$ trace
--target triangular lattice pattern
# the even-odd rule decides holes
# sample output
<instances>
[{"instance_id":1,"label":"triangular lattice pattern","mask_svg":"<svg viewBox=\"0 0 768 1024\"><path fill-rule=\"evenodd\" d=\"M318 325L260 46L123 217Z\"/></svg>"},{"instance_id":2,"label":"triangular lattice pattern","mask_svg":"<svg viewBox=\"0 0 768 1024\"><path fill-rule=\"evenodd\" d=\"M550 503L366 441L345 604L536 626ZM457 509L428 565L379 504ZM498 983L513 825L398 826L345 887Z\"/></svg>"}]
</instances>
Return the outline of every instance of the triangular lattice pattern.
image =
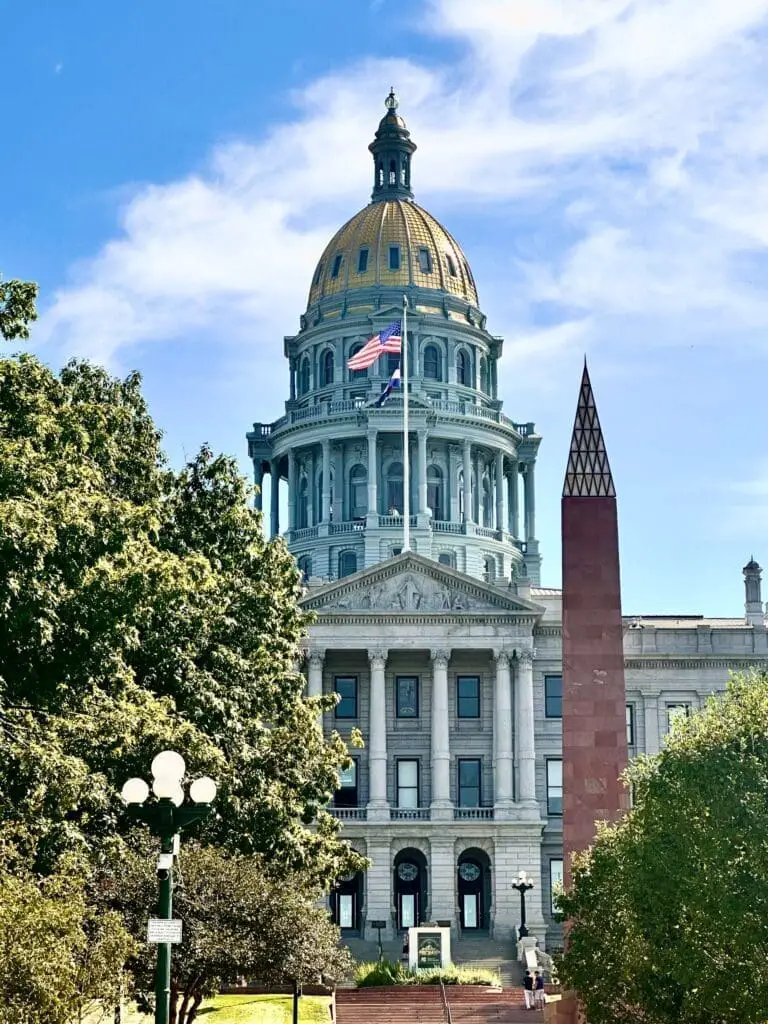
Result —
<instances>
[{"instance_id":1,"label":"triangular lattice pattern","mask_svg":"<svg viewBox=\"0 0 768 1024\"><path fill-rule=\"evenodd\" d=\"M583 497L615 497L615 490L587 368L585 363L562 497L578 496Z\"/></svg>"}]
</instances>

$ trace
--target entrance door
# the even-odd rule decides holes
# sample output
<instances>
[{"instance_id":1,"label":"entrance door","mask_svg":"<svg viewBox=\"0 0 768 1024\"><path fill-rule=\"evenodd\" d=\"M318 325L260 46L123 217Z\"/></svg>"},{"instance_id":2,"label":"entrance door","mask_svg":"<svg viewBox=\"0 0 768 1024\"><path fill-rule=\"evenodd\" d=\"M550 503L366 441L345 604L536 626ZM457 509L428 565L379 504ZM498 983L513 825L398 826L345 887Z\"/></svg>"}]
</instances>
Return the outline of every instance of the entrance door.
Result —
<instances>
[{"instance_id":1,"label":"entrance door","mask_svg":"<svg viewBox=\"0 0 768 1024\"><path fill-rule=\"evenodd\" d=\"M486 927L484 919L484 883L482 865L473 859L466 859L461 861L458 867L458 883L460 900L461 926L465 930L479 930Z\"/></svg>"},{"instance_id":2,"label":"entrance door","mask_svg":"<svg viewBox=\"0 0 768 1024\"><path fill-rule=\"evenodd\" d=\"M400 930L418 926L420 922L422 907L421 903L423 878L421 866L414 860L405 859L398 863L395 869L395 880L397 919L397 925Z\"/></svg>"},{"instance_id":3,"label":"entrance door","mask_svg":"<svg viewBox=\"0 0 768 1024\"><path fill-rule=\"evenodd\" d=\"M356 933L360 928L361 885L362 876L358 874L350 878L343 879L337 883L336 889L332 892L330 902L331 916L333 923L344 931Z\"/></svg>"},{"instance_id":4,"label":"entrance door","mask_svg":"<svg viewBox=\"0 0 768 1024\"><path fill-rule=\"evenodd\" d=\"M399 927L404 930L417 925L417 912L416 914L417 899L416 894L410 893L401 893L399 899Z\"/></svg>"}]
</instances>

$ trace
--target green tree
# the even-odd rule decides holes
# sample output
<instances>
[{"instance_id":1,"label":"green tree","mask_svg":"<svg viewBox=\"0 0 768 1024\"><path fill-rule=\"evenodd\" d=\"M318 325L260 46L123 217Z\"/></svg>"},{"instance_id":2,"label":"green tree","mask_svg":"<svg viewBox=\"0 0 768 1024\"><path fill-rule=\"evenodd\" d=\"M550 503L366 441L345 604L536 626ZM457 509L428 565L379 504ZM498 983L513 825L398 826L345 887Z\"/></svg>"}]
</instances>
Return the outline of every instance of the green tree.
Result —
<instances>
[{"instance_id":1,"label":"green tree","mask_svg":"<svg viewBox=\"0 0 768 1024\"><path fill-rule=\"evenodd\" d=\"M128 824L115 792L129 774L145 774L152 755L165 745L178 747L195 771L212 773L221 784L216 817L206 828L206 839L246 853L262 853L269 871L304 872L323 885L363 863L338 837L338 825L323 809L349 756L338 735L326 743L315 721L318 707L332 705L333 698L307 699L296 663L309 619L299 610L300 576L282 540L265 543L260 516L247 506L248 490L233 461L204 449L179 473L170 470L160 449L160 436L143 401L138 374L119 381L89 363L72 363L56 376L31 355L0 361L0 726L7 741L0 745L0 824L14 828L36 853L38 867L54 864L63 851L78 846L91 854Z\"/></svg>"},{"instance_id":2,"label":"green tree","mask_svg":"<svg viewBox=\"0 0 768 1024\"><path fill-rule=\"evenodd\" d=\"M184 843L179 857L173 915L183 921L183 942L174 949L172 968L171 1024L193 1024L203 998L218 993L222 986L247 978L268 985L316 983L322 977L335 982L351 970L351 957L339 944L340 930L331 924L326 911L312 904L320 893L307 887L304 876L289 876L278 881L270 878L261 856L229 855L216 848ZM141 840L135 849L99 881L99 900L112 907L119 907L137 939L143 939L155 899L152 855ZM149 993L153 987L154 947L143 946L133 965L137 985Z\"/></svg>"},{"instance_id":3,"label":"green tree","mask_svg":"<svg viewBox=\"0 0 768 1024\"><path fill-rule=\"evenodd\" d=\"M5 1024L73 1024L97 1003L105 1009L113 1009L117 1002L124 963L135 948L119 914L113 911L97 914L87 901L84 875L81 870L65 863L56 874L44 879L36 879L17 862L0 867L0 1020Z\"/></svg>"},{"instance_id":4,"label":"green tree","mask_svg":"<svg viewBox=\"0 0 768 1024\"><path fill-rule=\"evenodd\" d=\"M571 922L567 949L560 966L561 980L581 995L590 1024L764 1024L768 1002L768 674L735 676L724 696L710 698L704 710L676 724L662 754L636 762L627 773L635 794L635 808L619 825L601 830L591 851L576 860L571 891L559 898L560 911Z\"/></svg>"},{"instance_id":5,"label":"green tree","mask_svg":"<svg viewBox=\"0 0 768 1024\"><path fill-rule=\"evenodd\" d=\"M29 339L29 325L37 319L36 302L38 294L38 287L35 283L16 280L0 281L0 336L7 340L24 339Z\"/></svg>"}]
</instances>

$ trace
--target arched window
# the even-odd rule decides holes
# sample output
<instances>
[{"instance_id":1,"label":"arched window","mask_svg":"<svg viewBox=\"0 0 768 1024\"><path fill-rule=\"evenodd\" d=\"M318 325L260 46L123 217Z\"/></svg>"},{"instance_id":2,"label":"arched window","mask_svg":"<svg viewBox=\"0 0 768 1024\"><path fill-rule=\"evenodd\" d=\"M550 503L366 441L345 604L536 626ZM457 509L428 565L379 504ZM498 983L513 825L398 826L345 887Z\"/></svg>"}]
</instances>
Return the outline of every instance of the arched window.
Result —
<instances>
[{"instance_id":1,"label":"arched window","mask_svg":"<svg viewBox=\"0 0 768 1024\"><path fill-rule=\"evenodd\" d=\"M490 385L488 369L488 362L485 356L481 356L480 363L480 370L481 390L488 395L490 392Z\"/></svg>"},{"instance_id":2,"label":"arched window","mask_svg":"<svg viewBox=\"0 0 768 1024\"><path fill-rule=\"evenodd\" d=\"M456 355L456 369L457 383L464 386L470 386L471 377L470 372L470 364L467 352L463 349L459 349Z\"/></svg>"},{"instance_id":3,"label":"arched window","mask_svg":"<svg viewBox=\"0 0 768 1024\"><path fill-rule=\"evenodd\" d=\"M312 563L310 555L303 555L298 560L298 568L302 574L303 580L305 582L309 579L312 573Z\"/></svg>"},{"instance_id":4,"label":"arched window","mask_svg":"<svg viewBox=\"0 0 768 1024\"><path fill-rule=\"evenodd\" d=\"M496 571L495 561L491 555L484 558L484 565L483 576L485 580L489 582L495 579Z\"/></svg>"},{"instance_id":5,"label":"arched window","mask_svg":"<svg viewBox=\"0 0 768 1024\"><path fill-rule=\"evenodd\" d=\"M397 181L396 164L395 160L391 160L389 167L389 185L396 185Z\"/></svg>"},{"instance_id":6,"label":"arched window","mask_svg":"<svg viewBox=\"0 0 768 1024\"><path fill-rule=\"evenodd\" d=\"M453 568L456 568L456 560L455 553L451 552L441 552L438 557L438 562L443 565Z\"/></svg>"},{"instance_id":7,"label":"arched window","mask_svg":"<svg viewBox=\"0 0 768 1024\"><path fill-rule=\"evenodd\" d=\"M309 392L310 388L310 362L308 357L304 357L300 364L299 379L299 394L305 394Z\"/></svg>"},{"instance_id":8,"label":"arched window","mask_svg":"<svg viewBox=\"0 0 768 1024\"><path fill-rule=\"evenodd\" d=\"M358 370L350 370L349 373L350 380L361 379L367 378L368 374L367 369L362 369ZM359 352L363 348L362 344L358 343L351 348L349 355L350 358Z\"/></svg>"},{"instance_id":9,"label":"arched window","mask_svg":"<svg viewBox=\"0 0 768 1024\"><path fill-rule=\"evenodd\" d=\"M403 502L404 498L403 489L403 465L399 462L394 462L390 464L387 474L386 489L386 514L392 514L394 511L403 514Z\"/></svg>"},{"instance_id":10,"label":"arched window","mask_svg":"<svg viewBox=\"0 0 768 1024\"><path fill-rule=\"evenodd\" d=\"M367 512L367 470L363 465L359 464L354 466L350 472L350 497L349 501L350 515L351 519L357 519L365 517Z\"/></svg>"},{"instance_id":11,"label":"arched window","mask_svg":"<svg viewBox=\"0 0 768 1024\"><path fill-rule=\"evenodd\" d=\"M427 503L432 512L432 516L433 520L443 521L445 518L444 512L443 481L443 475L441 469L437 466L432 465L428 468L427 475Z\"/></svg>"},{"instance_id":12,"label":"arched window","mask_svg":"<svg viewBox=\"0 0 768 1024\"><path fill-rule=\"evenodd\" d=\"M297 514L297 529L304 529L308 527L309 501L309 487L307 478L305 476L301 478L299 486Z\"/></svg>"},{"instance_id":13,"label":"arched window","mask_svg":"<svg viewBox=\"0 0 768 1024\"><path fill-rule=\"evenodd\" d=\"M439 381L442 379L441 368L440 353L435 345L430 344L425 347L423 357L423 378Z\"/></svg>"},{"instance_id":14,"label":"arched window","mask_svg":"<svg viewBox=\"0 0 768 1024\"><path fill-rule=\"evenodd\" d=\"M328 349L323 354L321 360L321 386L331 385L334 380L334 353L332 349Z\"/></svg>"},{"instance_id":15,"label":"arched window","mask_svg":"<svg viewBox=\"0 0 768 1024\"><path fill-rule=\"evenodd\" d=\"M339 567L338 576L341 578L351 575L357 571L357 556L355 551L344 551L339 554Z\"/></svg>"},{"instance_id":16,"label":"arched window","mask_svg":"<svg viewBox=\"0 0 768 1024\"><path fill-rule=\"evenodd\" d=\"M377 168L377 181L379 186L383 186L384 182L384 174L383 167L380 162Z\"/></svg>"},{"instance_id":17,"label":"arched window","mask_svg":"<svg viewBox=\"0 0 768 1024\"><path fill-rule=\"evenodd\" d=\"M492 494L491 486L489 478L485 476L482 483L482 509L483 525L489 528L493 526L493 517Z\"/></svg>"},{"instance_id":18,"label":"arched window","mask_svg":"<svg viewBox=\"0 0 768 1024\"><path fill-rule=\"evenodd\" d=\"M449 272L452 277L457 277L457 271L456 264L453 257L450 253L445 253L445 257Z\"/></svg>"}]
</instances>

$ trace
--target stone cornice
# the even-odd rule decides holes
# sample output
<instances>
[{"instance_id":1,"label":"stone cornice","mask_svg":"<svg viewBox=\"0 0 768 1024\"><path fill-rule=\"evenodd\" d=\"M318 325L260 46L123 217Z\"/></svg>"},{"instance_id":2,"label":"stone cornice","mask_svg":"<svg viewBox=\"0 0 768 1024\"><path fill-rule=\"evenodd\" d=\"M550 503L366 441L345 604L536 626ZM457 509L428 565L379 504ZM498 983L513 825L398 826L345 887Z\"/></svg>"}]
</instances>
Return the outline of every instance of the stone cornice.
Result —
<instances>
[{"instance_id":1,"label":"stone cornice","mask_svg":"<svg viewBox=\"0 0 768 1024\"><path fill-rule=\"evenodd\" d=\"M513 612L487 613L421 613L405 614L398 612L362 612L323 611L316 609L316 625L368 625L372 626L393 625L439 626L444 625L483 625L528 627L532 629L537 620L534 616L524 615L517 615Z\"/></svg>"},{"instance_id":2,"label":"stone cornice","mask_svg":"<svg viewBox=\"0 0 768 1024\"><path fill-rule=\"evenodd\" d=\"M705 668L721 668L733 670L748 669L768 664L768 654L738 655L731 656L725 655L714 656L710 655L702 655L697 657L669 655L660 656L656 653L647 656L635 657L625 657L625 669L663 669L672 668L698 670Z\"/></svg>"}]
</instances>

